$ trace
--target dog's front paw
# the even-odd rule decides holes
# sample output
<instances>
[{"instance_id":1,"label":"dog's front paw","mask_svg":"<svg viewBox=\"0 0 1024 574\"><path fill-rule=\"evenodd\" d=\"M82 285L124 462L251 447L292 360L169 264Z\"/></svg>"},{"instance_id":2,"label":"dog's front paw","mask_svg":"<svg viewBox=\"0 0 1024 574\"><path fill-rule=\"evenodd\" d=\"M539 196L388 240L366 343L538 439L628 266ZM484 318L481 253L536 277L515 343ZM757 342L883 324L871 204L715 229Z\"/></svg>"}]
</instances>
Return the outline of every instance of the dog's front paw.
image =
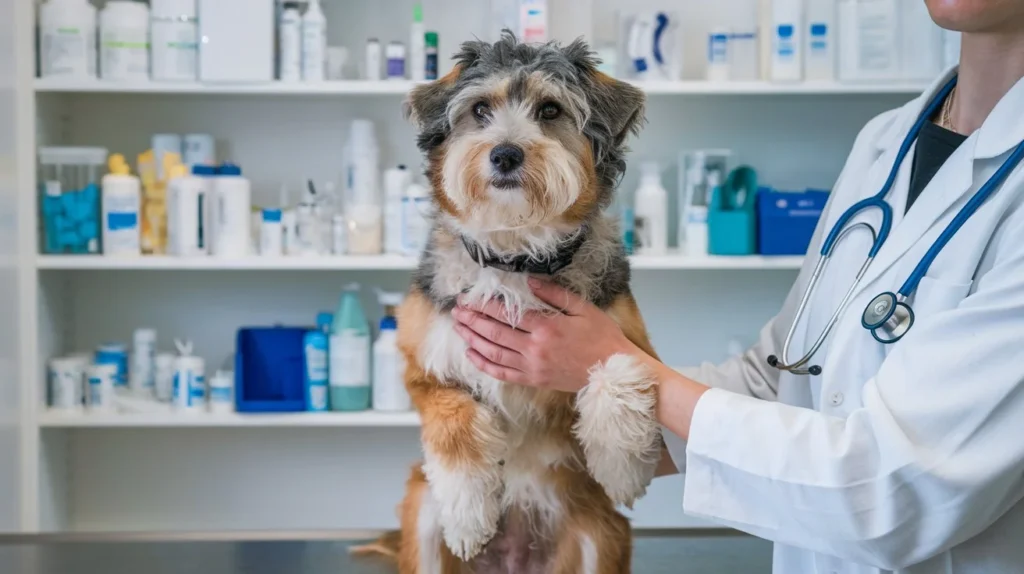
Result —
<instances>
[{"instance_id":1,"label":"dog's front paw","mask_svg":"<svg viewBox=\"0 0 1024 574\"><path fill-rule=\"evenodd\" d=\"M445 542L453 554L463 561L467 561L477 555L496 533L501 512L500 495L500 487L490 483L485 477L475 477L464 474L460 476L450 473L446 479L449 483L438 488L443 494L434 491L440 508L440 521Z\"/></svg>"},{"instance_id":2,"label":"dog's front paw","mask_svg":"<svg viewBox=\"0 0 1024 574\"><path fill-rule=\"evenodd\" d=\"M577 394L577 408L580 416L573 430L583 448L589 472L604 489L613 502L631 507L634 501L643 495L654 476L660 454L661 441L660 430L654 412L656 398L653 378L647 368L633 357L617 353L591 370L588 385Z\"/></svg>"}]
</instances>

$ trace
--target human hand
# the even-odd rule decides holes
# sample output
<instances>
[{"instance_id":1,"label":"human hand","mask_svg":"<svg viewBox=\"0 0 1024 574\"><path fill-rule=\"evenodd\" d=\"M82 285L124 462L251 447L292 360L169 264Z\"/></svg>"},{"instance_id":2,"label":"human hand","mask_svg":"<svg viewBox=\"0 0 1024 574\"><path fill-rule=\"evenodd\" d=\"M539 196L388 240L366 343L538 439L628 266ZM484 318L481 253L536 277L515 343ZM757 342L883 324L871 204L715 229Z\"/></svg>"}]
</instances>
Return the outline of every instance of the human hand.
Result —
<instances>
[{"instance_id":1,"label":"human hand","mask_svg":"<svg viewBox=\"0 0 1024 574\"><path fill-rule=\"evenodd\" d=\"M557 313L528 312L515 328L510 326L503 303L493 300L473 308L460 305L451 313L456 321L455 330L469 345L468 358L481 371L501 381L546 389L575 393L586 385L590 369L616 353L639 354L639 349L625 337L618 324L600 309L571 292L555 284L532 278L528 282L535 296L561 312Z\"/></svg>"}]
</instances>

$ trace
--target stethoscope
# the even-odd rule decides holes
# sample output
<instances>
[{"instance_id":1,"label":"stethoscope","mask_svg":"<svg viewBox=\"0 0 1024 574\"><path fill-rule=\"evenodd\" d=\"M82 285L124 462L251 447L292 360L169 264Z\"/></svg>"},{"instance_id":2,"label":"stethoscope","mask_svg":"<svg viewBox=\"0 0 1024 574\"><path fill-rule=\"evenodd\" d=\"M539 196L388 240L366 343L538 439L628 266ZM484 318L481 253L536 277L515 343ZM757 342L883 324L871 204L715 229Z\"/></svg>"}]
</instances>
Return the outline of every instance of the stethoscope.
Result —
<instances>
[{"instance_id":1,"label":"stethoscope","mask_svg":"<svg viewBox=\"0 0 1024 574\"><path fill-rule=\"evenodd\" d=\"M772 354L767 359L768 365L796 374L820 375L821 367L815 364L805 368L826 339L849 303L867 270L889 235L892 221L892 207L884 200L895 183L900 167L924 125L933 116L956 85L958 77L954 76L928 104L901 144L894 164L881 190L875 195L858 202L842 213L828 234L820 251L820 256L799 305L783 346L782 359ZM861 323L879 343L890 344L899 341L914 326L915 314L907 300L913 293L933 262L947 243L1012 171L1024 156L1024 142L1021 142L999 168L961 209L934 242L897 292L883 292L870 301L861 316ZM853 282L819 336L806 354L795 362L785 364L796 328L805 311L811 295L821 276L837 243L849 233L862 226L871 232L873 239L872 246ZM861 212L872 208L880 209L882 220L877 232L869 223L860 222L847 226L848 222Z\"/></svg>"}]
</instances>

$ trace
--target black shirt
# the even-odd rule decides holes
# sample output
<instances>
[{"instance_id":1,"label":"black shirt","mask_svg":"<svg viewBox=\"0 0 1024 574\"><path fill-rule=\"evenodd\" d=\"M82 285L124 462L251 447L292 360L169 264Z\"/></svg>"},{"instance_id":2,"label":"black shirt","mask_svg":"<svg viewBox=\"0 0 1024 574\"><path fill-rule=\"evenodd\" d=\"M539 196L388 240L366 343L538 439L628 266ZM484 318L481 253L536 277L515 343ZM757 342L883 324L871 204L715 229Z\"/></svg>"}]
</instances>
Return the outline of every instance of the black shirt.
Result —
<instances>
[{"instance_id":1,"label":"black shirt","mask_svg":"<svg viewBox=\"0 0 1024 574\"><path fill-rule=\"evenodd\" d=\"M930 122L926 122L919 133L914 156L906 206L907 212L920 195L924 189L944 163L968 137L949 130Z\"/></svg>"}]
</instances>

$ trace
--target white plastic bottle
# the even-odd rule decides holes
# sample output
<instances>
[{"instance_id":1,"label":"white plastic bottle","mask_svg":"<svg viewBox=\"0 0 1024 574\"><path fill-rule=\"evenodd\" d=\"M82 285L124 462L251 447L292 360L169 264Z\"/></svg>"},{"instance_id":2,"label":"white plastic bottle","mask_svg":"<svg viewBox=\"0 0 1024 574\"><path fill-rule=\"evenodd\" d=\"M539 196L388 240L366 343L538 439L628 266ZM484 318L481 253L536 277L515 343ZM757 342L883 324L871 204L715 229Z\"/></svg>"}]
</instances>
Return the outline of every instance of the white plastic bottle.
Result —
<instances>
[{"instance_id":1,"label":"white plastic bottle","mask_svg":"<svg viewBox=\"0 0 1024 574\"><path fill-rule=\"evenodd\" d=\"M397 346L397 327L396 314L398 306L402 304L402 293L379 292L378 297L380 303L384 308L384 315L381 320L378 337L373 346L372 408L378 411L407 411L411 409L411 401L404 383L405 361Z\"/></svg>"},{"instance_id":2,"label":"white plastic bottle","mask_svg":"<svg viewBox=\"0 0 1024 574\"><path fill-rule=\"evenodd\" d=\"M520 0L519 28L519 38L526 43L543 43L548 41L548 13L547 0Z\"/></svg>"},{"instance_id":3,"label":"white plastic bottle","mask_svg":"<svg viewBox=\"0 0 1024 574\"><path fill-rule=\"evenodd\" d=\"M155 329L149 328L137 328L133 334L131 365L129 372L130 387L135 394L155 397L155 382L156 370L155 363L157 339L157 333Z\"/></svg>"},{"instance_id":4,"label":"white plastic bottle","mask_svg":"<svg viewBox=\"0 0 1024 574\"><path fill-rule=\"evenodd\" d=\"M411 181L408 170L402 165L386 170L384 174L384 244L385 253L396 254L403 252L402 239L403 234L402 219L402 204L406 189Z\"/></svg>"},{"instance_id":5,"label":"white plastic bottle","mask_svg":"<svg viewBox=\"0 0 1024 574\"><path fill-rule=\"evenodd\" d=\"M278 27L279 43L279 80L287 82L299 82L302 78L302 19L297 2L286 2L280 15Z\"/></svg>"},{"instance_id":6,"label":"white plastic bottle","mask_svg":"<svg viewBox=\"0 0 1024 574\"><path fill-rule=\"evenodd\" d=\"M640 184L635 196L635 206L634 210L636 225L635 236L639 255L662 255L667 252L668 234L667 218L668 214L668 195L661 183L660 166L655 162L645 162L642 166L642 172Z\"/></svg>"},{"instance_id":7,"label":"white plastic bottle","mask_svg":"<svg viewBox=\"0 0 1024 574\"><path fill-rule=\"evenodd\" d=\"M326 44L326 31L327 23L326 18L321 8L319 0L310 0L305 13L302 18L302 76L304 81L311 82L319 82L324 80L325 70Z\"/></svg>"},{"instance_id":8,"label":"white plastic bottle","mask_svg":"<svg viewBox=\"0 0 1024 574\"><path fill-rule=\"evenodd\" d=\"M409 55L410 78L414 81L424 81L426 78L426 47L425 40L426 32L423 21L423 15L422 4L418 3L414 6L413 21L410 32Z\"/></svg>"},{"instance_id":9,"label":"white plastic bottle","mask_svg":"<svg viewBox=\"0 0 1024 574\"><path fill-rule=\"evenodd\" d=\"M727 28L717 27L708 34L707 57L707 68L706 79L711 82L723 82L729 80L731 75L730 70L729 43L730 34Z\"/></svg>"},{"instance_id":10,"label":"white plastic bottle","mask_svg":"<svg viewBox=\"0 0 1024 574\"><path fill-rule=\"evenodd\" d=\"M383 209L379 183L379 152L373 121L358 118L351 123L350 136L346 152L349 196L345 208L345 213L347 220L347 244L350 255L379 255L383 249Z\"/></svg>"},{"instance_id":11,"label":"white plastic bottle","mask_svg":"<svg viewBox=\"0 0 1024 574\"><path fill-rule=\"evenodd\" d=\"M430 227L431 223L429 218L430 202L427 188L418 183L414 182L407 186L405 193L402 199L402 250L405 255L417 257L423 252L429 239Z\"/></svg>"},{"instance_id":12,"label":"white plastic bottle","mask_svg":"<svg viewBox=\"0 0 1024 574\"><path fill-rule=\"evenodd\" d=\"M283 238L284 234L282 222L282 211L279 209L266 208L262 210L260 232L260 255L267 256L279 256L283 255Z\"/></svg>"},{"instance_id":13,"label":"white plastic bottle","mask_svg":"<svg viewBox=\"0 0 1024 574\"><path fill-rule=\"evenodd\" d=\"M40 65L42 77L64 76L83 79L96 77L96 8L87 0L47 0L40 8Z\"/></svg>"},{"instance_id":14,"label":"white plastic bottle","mask_svg":"<svg viewBox=\"0 0 1024 574\"><path fill-rule=\"evenodd\" d=\"M776 81L800 81L803 77L803 0L772 0L772 27L771 80Z\"/></svg>"},{"instance_id":15,"label":"white plastic bottle","mask_svg":"<svg viewBox=\"0 0 1024 574\"><path fill-rule=\"evenodd\" d=\"M214 229L215 233L211 243L213 254L220 257L244 257L249 255L251 244L251 195L250 182L242 176L240 168L232 164L222 164L213 183L214 194L216 205L215 212L217 220Z\"/></svg>"},{"instance_id":16,"label":"white plastic bottle","mask_svg":"<svg viewBox=\"0 0 1024 574\"><path fill-rule=\"evenodd\" d=\"M830 81L835 80L835 71L837 55L835 37L836 33L835 18L836 5L834 0L807 0L805 47L804 53L806 58L805 74L807 81Z\"/></svg>"},{"instance_id":17,"label":"white plastic bottle","mask_svg":"<svg viewBox=\"0 0 1024 574\"><path fill-rule=\"evenodd\" d=\"M131 1L118 0L108 2L100 14L100 75L105 80L130 81L144 81L149 79L149 12L147 4Z\"/></svg>"},{"instance_id":18,"label":"white plastic bottle","mask_svg":"<svg viewBox=\"0 0 1024 574\"><path fill-rule=\"evenodd\" d=\"M151 39L152 79L158 81L195 81L198 76L198 60L199 38L196 0L151 0Z\"/></svg>"},{"instance_id":19,"label":"white plastic bottle","mask_svg":"<svg viewBox=\"0 0 1024 574\"><path fill-rule=\"evenodd\" d=\"M122 154L112 154L108 161L109 173L102 178L102 246L104 255L125 256L141 256L141 187L139 178L130 174L128 165Z\"/></svg>"},{"instance_id":20,"label":"white plastic bottle","mask_svg":"<svg viewBox=\"0 0 1024 574\"><path fill-rule=\"evenodd\" d=\"M381 79L382 63L382 47L377 38L368 38L365 48L365 62L364 67L365 79L371 81L376 81Z\"/></svg>"},{"instance_id":21,"label":"white plastic bottle","mask_svg":"<svg viewBox=\"0 0 1024 574\"><path fill-rule=\"evenodd\" d=\"M170 255L192 257L207 255L209 250L206 227L207 219L205 212L207 206L206 193L206 183L203 178L188 173L184 165L179 164L172 167L167 188L167 231L168 237L167 250Z\"/></svg>"}]
</instances>

